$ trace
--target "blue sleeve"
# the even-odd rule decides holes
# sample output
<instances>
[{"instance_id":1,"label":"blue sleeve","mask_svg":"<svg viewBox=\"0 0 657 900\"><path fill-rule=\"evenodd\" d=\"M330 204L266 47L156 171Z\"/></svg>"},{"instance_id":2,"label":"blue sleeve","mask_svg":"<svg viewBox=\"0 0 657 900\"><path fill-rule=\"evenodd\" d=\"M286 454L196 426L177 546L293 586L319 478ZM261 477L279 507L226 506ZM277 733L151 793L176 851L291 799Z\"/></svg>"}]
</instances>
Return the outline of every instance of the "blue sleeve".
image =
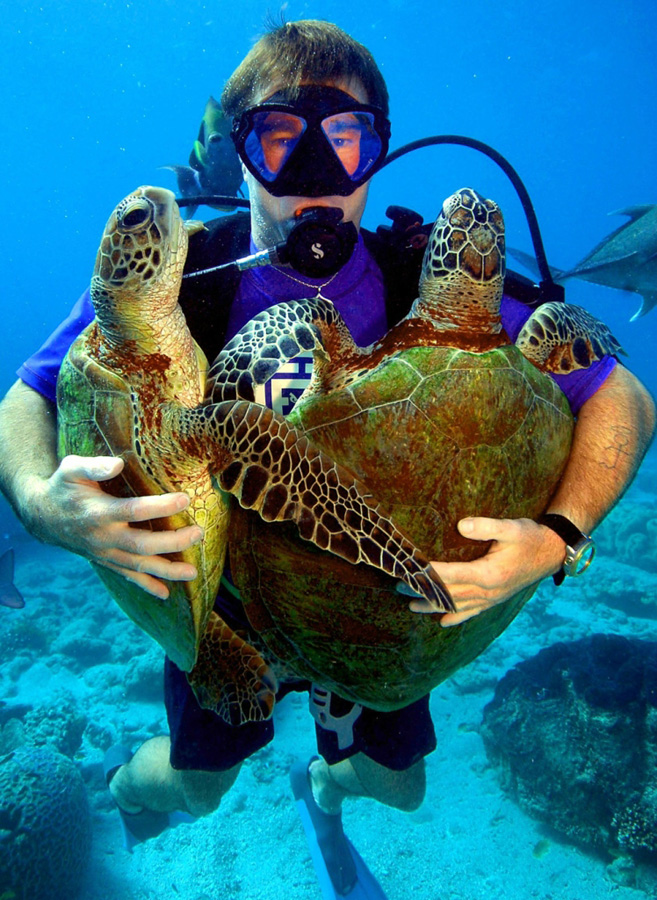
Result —
<instances>
[{"instance_id":1,"label":"blue sleeve","mask_svg":"<svg viewBox=\"0 0 657 900\"><path fill-rule=\"evenodd\" d=\"M72 309L69 315L50 336L37 352L24 362L17 372L18 377L35 390L53 402L56 402L56 381L61 364L71 344L82 331L94 318L94 312L88 288Z\"/></svg>"},{"instance_id":2,"label":"blue sleeve","mask_svg":"<svg viewBox=\"0 0 657 900\"><path fill-rule=\"evenodd\" d=\"M551 375L567 398L573 414L577 415L584 403L594 395L599 388L606 380L618 363L615 357L605 356L585 369L576 370L566 375ZM502 303L501 315L504 328L511 340L515 341L522 327L532 312L531 308L512 298L505 296Z\"/></svg>"}]
</instances>

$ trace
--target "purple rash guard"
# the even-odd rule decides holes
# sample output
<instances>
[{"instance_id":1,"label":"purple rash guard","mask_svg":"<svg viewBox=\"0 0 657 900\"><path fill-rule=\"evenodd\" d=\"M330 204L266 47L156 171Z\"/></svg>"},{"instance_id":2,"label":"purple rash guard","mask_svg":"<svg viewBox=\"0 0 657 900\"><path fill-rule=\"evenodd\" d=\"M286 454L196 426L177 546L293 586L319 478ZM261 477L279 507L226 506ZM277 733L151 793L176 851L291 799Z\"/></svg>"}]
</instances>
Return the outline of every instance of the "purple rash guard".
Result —
<instances>
[{"instance_id":1,"label":"purple rash guard","mask_svg":"<svg viewBox=\"0 0 657 900\"><path fill-rule=\"evenodd\" d=\"M243 274L229 317L227 340L231 337L252 317L277 302L305 298L313 294L312 288L323 287L326 296L331 299L345 320L357 344L364 347L381 338L387 330L382 273L360 239L348 263L331 279L314 279L288 274L285 270L267 267L250 270ZM56 381L61 363L72 342L95 317L88 289L77 302L71 312L37 352L23 363L17 373L20 379L51 401L56 401ZM565 375L552 376L564 393L575 415L604 382L617 364L615 358L606 356L588 368ZM501 309L502 323L511 340L515 341L522 326L531 313L531 309L519 301L504 296Z\"/></svg>"}]
</instances>

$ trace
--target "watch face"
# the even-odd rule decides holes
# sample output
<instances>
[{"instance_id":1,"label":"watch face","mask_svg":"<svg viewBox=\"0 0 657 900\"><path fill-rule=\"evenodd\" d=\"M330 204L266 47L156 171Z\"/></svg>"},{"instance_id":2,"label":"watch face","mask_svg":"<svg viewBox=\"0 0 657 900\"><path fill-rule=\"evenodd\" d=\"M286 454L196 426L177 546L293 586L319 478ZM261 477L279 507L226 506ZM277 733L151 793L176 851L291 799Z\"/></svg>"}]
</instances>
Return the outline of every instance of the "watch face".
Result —
<instances>
[{"instance_id":1,"label":"watch face","mask_svg":"<svg viewBox=\"0 0 657 900\"><path fill-rule=\"evenodd\" d=\"M577 576L582 574L590 565L595 555L595 545L593 539L584 536L574 547L567 546L566 551L566 557L563 568L566 574L570 576Z\"/></svg>"}]
</instances>

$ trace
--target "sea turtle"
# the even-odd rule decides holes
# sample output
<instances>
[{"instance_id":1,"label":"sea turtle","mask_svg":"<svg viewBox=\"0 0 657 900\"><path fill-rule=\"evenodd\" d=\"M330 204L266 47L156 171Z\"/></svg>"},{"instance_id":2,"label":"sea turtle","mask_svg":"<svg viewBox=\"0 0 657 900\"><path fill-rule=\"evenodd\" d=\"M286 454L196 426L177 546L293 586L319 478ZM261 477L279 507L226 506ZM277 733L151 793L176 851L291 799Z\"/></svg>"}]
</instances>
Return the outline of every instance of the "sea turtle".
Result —
<instances>
[{"instance_id":1,"label":"sea turtle","mask_svg":"<svg viewBox=\"0 0 657 900\"><path fill-rule=\"evenodd\" d=\"M163 646L169 656L187 673L201 703L214 709L230 722L241 722L267 717L272 709L276 678L259 653L212 611L224 563L231 493L246 507L257 510L264 519L296 522L302 536L355 562L366 560L407 581L438 609L452 608L450 598L430 565L353 476L315 448L306 437L269 410L251 402L235 401L202 405L207 361L189 333L178 299L189 233L203 225L182 221L172 192L144 185L120 202L110 217L99 248L90 290L96 317L72 345L57 378L59 454L122 456L126 465L121 475L102 485L110 494L125 497L184 490L192 498L189 509L175 516L136 526L163 530L197 522L204 530L204 541L174 557L194 563L200 574L194 582L169 582L169 599L157 599L105 566L94 567L121 608Z\"/></svg>"},{"instance_id":2,"label":"sea turtle","mask_svg":"<svg viewBox=\"0 0 657 900\"><path fill-rule=\"evenodd\" d=\"M287 419L370 488L404 530L432 560L472 560L488 548L463 539L455 525L464 514L533 519L546 509L568 459L574 422L565 396L545 371L566 372L621 349L607 328L581 309L561 303L543 305L529 318L514 346L501 327L500 312L505 266L503 218L496 204L465 188L447 199L432 232L423 263L419 294L408 316L374 346L359 350L332 304L321 297L275 306L253 319L222 351L211 370L209 387L213 401L254 396L254 388L273 376L284 360L312 344L316 361L312 382ZM418 698L475 657L504 630L535 590L536 585L457 627L441 628L438 616L413 614L395 588L394 579L370 568L346 566L343 561L299 543L292 529L274 531L251 516L231 530L231 569L252 624L272 652L298 673L347 698L380 710L396 709Z\"/></svg>"}]
</instances>

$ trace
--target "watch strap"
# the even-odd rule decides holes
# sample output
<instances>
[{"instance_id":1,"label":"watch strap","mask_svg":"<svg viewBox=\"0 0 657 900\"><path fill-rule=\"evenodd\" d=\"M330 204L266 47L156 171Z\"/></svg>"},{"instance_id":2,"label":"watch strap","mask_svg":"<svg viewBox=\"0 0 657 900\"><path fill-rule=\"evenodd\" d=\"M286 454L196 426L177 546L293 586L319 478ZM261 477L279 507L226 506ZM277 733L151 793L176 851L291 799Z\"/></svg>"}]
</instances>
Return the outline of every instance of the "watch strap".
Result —
<instances>
[{"instance_id":1,"label":"watch strap","mask_svg":"<svg viewBox=\"0 0 657 900\"><path fill-rule=\"evenodd\" d=\"M537 518L537 523L548 527L564 540L567 546L574 547L582 540L587 538L569 519L562 515L546 513ZM554 583L558 586L562 584L566 576L565 570L562 565L562 568L552 576Z\"/></svg>"},{"instance_id":2,"label":"watch strap","mask_svg":"<svg viewBox=\"0 0 657 900\"><path fill-rule=\"evenodd\" d=\"M536 521L540 524L544 525L552 530L562 538L568 546L573 547L586 536L567 518L564 515L547 513L540 516Z\"/></svg>"}]
</instances>

